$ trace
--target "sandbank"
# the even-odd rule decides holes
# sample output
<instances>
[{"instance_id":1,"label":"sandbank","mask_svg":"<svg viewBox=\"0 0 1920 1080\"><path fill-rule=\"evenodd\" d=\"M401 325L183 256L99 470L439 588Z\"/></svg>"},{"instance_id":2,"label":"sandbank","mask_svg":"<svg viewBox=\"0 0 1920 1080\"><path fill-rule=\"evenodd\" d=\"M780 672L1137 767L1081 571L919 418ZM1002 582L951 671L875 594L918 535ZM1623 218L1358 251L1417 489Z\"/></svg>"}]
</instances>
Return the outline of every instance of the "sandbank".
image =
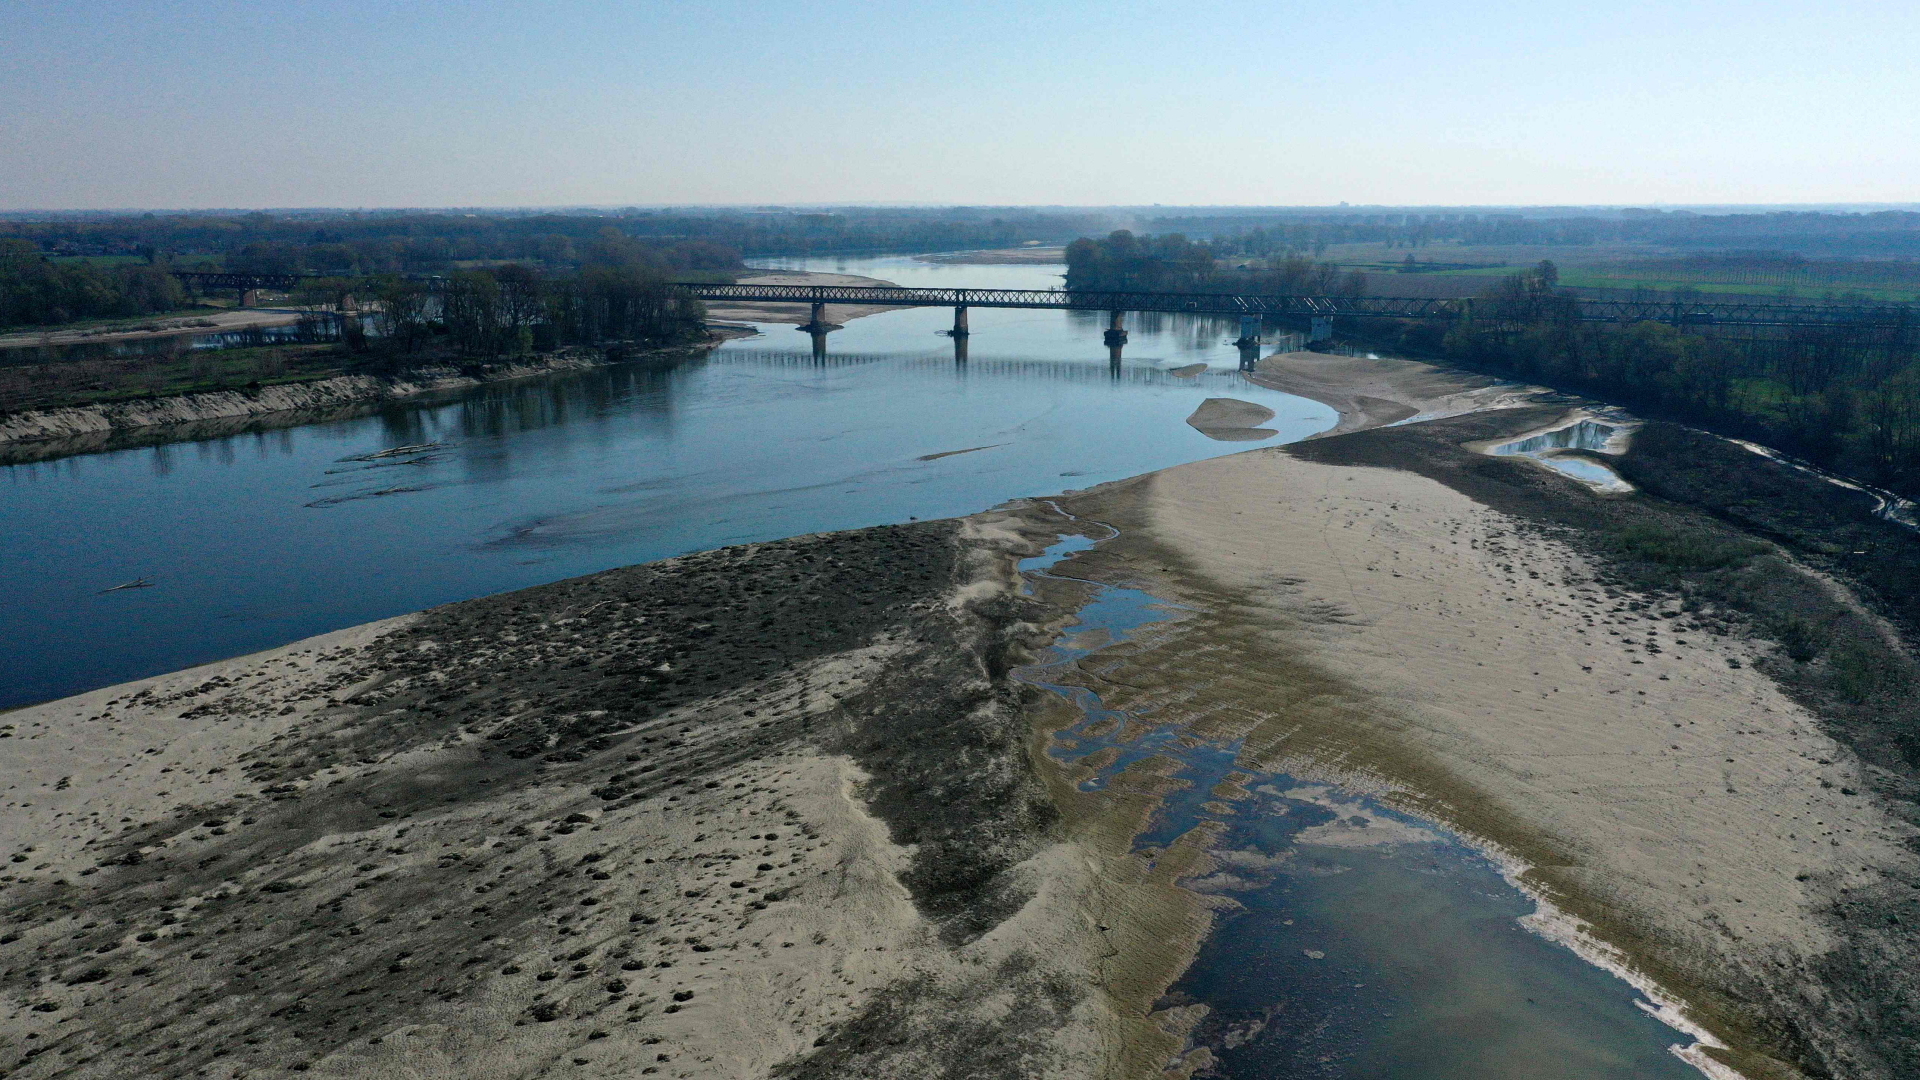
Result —
<instances>
[{"instance_id":1,"label":"sandbank","mask_svg":"<svg viewBox=\"0 0 1920 1080\"><path fill-rule=\"evenodd\" d=\"M707 307L709 319L764 323L805 324L811 317L811 305L710 302ZM893 282L863 276L823 272L793 271L766 271L740 277L739 284L801 285L894 286ZM850 320L897 309L891 306L871 305L834 304L827 307L827 318L830 323L843 324Z\"/></svg>"}]
</instances>

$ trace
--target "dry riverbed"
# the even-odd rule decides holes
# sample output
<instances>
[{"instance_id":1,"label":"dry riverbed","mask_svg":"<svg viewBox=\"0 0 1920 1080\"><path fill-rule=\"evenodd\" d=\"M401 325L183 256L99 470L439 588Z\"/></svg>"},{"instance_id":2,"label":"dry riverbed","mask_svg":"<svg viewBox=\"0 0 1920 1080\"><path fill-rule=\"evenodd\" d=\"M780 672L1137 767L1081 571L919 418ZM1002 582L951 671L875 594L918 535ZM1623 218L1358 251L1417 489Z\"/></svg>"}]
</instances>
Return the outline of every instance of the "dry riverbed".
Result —
<instances>
[{"instance_id":1,"label":"dry riverbed","mask_svg":"<svg viewBox=\"0 0 1920 1080\"><path fill-rule=\"evenodd\" d=\"M1243 740L1242 764L1369 790L1497 850L1527 887L1568 914L1558 931L1664 989L1707 1037L1701 1063L1762 1078L1913 1076L1913 805L1896 761L1856 752L1855 714L1827 711L1799 669L1731 599L1747 575L1896 651L1905 640L1835 582L1685 506L1597 493L1538 466L1465 448L1546 425L1566 408L1436 368L1300 354L1266 361L1258 378L1337 404L1349 433L1216 459L966 519L799 538L622 569L344 631L253 656L0 715L6 878L0 878L0 1071L13 1077L525 1075L723 1077L1151 1077L1205 1070L1195 1007L1161 1007L1224 902L1181 886L1213 866L1204 827L1148 858L1131 841L1181 780L1149 757L1094 792L1044 750L1075 711L1014 676L1092 594L1072 577L1139 587L1181 605L1178 616L1059 677L1208 740ZM1615 540L1675 529L1737 562L1655 576ZM1064 531L1103 536L1121 530L1026 593L1014 566ZM1257 423L1224 403L1197 422Z\"/></svg>"}]
</instances>

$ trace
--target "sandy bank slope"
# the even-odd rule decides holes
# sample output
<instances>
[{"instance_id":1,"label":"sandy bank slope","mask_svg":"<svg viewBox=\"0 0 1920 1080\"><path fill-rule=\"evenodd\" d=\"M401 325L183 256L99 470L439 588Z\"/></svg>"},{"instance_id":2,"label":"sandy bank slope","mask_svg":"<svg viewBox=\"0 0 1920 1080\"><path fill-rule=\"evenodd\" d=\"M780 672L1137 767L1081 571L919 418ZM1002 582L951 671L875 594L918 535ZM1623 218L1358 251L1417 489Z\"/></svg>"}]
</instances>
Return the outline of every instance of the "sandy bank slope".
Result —
<instances>
[{"instance_id":1,"label":"sandy bank slope","mask_svg":"<svg viewBox=\"0 0 1920 1080\"><path fill-rule=\"evenodd\" d=\"M1829 1062L1844 1075L1894 1077L1901 1036L1871 1028L1902 1012L1900 991L1883 983L1894 953L1874 961L1882 975L1844 974L1857 952L1890 947L1841 920L1835 905L1913 878L1912 830L1867 796L1862 766L1751 663L1768 645L1715 634L1700 614L1660 619L1660 599L1597 583L1606 570L1574 548L1433 478L1381 465L1396 461L1547 490L1546 498L1597 499L1570 482L1457 451L1460 442L1541 421L1545 411L1529 408L1200 461L1062 501L1071 512L1111 522L1124 533L1067 572L1136 583L1193 609L1161 636L1119 655L1100 687L1108 707L1186 720L1205 736L1246 739L1246 764L1385 787L1402 803L1490 840L1533 867L1527 881L1588 920L1635 965L1685 996L1758 1077L1774 1055Z\"/></svg>"},{"instance_id":2,"label":"sandy bank slope","mask_svg":"<svg viewBox=\"0 0 1920 1080\"><path fill-rule=\"evenodd\" d=\"M734 548L460 604L203 668L0 715L7 872L0 880L0 1065L11 1077L384 1076L801 1076L1076 1075L1113 1037L1092 978L1105 945L1076 903L1094 871L1086 858L1046 838L1046 795L1025 766L1026 727L1000 676L1038 606L1011 590L1010 535L965 538L948 522Z\"/></svg>"},{"instance_id":3,"label":"sandy bank slope","mask_svg":"<svg viewBox=\"0 0 1920 1080\"><path fill-rule=\"evenodd\" d=\"M1260 385L1320 401L1337 409L1341 418L1337 426L1315 437L1322 438L1400 422L1415 417L1434 418L1522 404L1537 391L1462 371L1404 360L1344 356L1303 351L1277 354L1262 359L1250 378Z\"/></svg>"},{"instance_id":4,"label":"sandy bank slope","mask_svg":"<svg viewBox=\"0 0 1920 1080\"><path fill-rule=\"evenodd\" d=\"M708 305L709 318L719 320L804 325L811 317L811 306L804 304L712 303ZM741 277L740 284L797 285L894 286L893 282L856 275L799 271L773 271ZM834 304L827 307L828 322L843 324L854 319L897 309L887 306Z\"/></svg>"}]
</instances>

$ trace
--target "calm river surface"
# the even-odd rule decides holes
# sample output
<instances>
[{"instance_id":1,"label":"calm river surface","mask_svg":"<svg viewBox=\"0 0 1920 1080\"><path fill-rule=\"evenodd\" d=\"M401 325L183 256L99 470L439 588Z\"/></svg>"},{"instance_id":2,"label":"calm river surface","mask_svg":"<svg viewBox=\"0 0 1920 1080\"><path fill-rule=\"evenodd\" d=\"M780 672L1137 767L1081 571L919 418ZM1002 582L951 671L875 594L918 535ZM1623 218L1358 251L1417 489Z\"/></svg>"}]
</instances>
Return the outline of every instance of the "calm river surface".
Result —
<instances>
[{"instance_id":1,"label":"calm river surface","mask_svg":"<svg viewBox=\"0 0 1920 1080\"><path fill-rule=\"evenodd\" d=\"M479 388L455 399L402 405L362 419L0 468L0 707L28 703L286 643L306 636L440 604L717 546L977 511L1014 497L1051 494L1262 444L1213 441L1183 421L1206 396L1237 396L1275 409L1270 444L1306 437L1336 422L1327 406L1253 386L1238 373L1232 328L1213 320L1135 318L1123 365L1109 368L1100 313L974 310L968 360L956 364L946 308L868 316L831 335L825 363L811 357L808 336L782 324L667 372L618 367L567 377ZM894 257L798 263L918 285L1057 286L1059 267L939 265ZM353 460L392 447L428 442L442 448L401 458ZM1215 366L1201 377L1174 377L1165 370L1202 361ZM143 577L153 587L100 592Z\"/></svg>"}]
</instances>

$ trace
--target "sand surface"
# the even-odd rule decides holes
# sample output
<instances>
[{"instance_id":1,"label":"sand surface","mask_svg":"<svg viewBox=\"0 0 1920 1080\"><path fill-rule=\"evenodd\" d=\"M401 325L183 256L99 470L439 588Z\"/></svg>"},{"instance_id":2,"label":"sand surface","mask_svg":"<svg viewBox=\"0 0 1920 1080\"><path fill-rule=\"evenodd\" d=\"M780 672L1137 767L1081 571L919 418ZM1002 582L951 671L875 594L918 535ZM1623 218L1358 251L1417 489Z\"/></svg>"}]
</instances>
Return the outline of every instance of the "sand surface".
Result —
<instances>
[{"instance_id":1,"label":"sand surface","mask_svg":"<svg viewBox=\"0 0 1920 1080\"><path fill-rule=\"evenodd\" d=\"M301 311L277 307L228 310L213 310L188 316L152 320L155 330L133 329L114 330L84 329L0 334L0 348L47 345L63 345L221 332L253 327L289 325L299 320Z\"/></svg>"},{"instance_id":2,"label":"sand surface","mask_svg":"<svg viewBox=\"0 0 1920 1080\"><path fill-rule=\"evenodd\" d=\"M918 256L921 261L954 264L999 265L1055 264L1064 262L1064 245L1038 245L998 249L935 254Z\"/></svg>"},{"instance_id":3,"label":"sand surface","mask_svg":"<svg viewBox=\"0 0 1920 1080\"><path fill-rule=\"evenodd\" d=\"M1278 432L1260 426L1275 417L1272 409L1237 398L1207 398L1186 420L1189 425L1216 441L1259 441L1273 437Z\"/></svg>"},{"instance_id":4,"label":"sand surface","mask_svg":"<svg viewBox=\"0 0 1920 1080\"><path fill-rule=\"evenodd\" d=\"M1836 900L1913 876L1915 831L1868 796L1870 772L1753 664L1774 646L1661 614L1672 603L1596 583L1603 571L1577 550L1432 478L1397 469L1342 464L1338 440L1196 462L1059 501L1069 512L1119 527L1123 534L1059 571L1141 587L1188 610L1143 642L1106 650L1091 680L1111 708L1183 720L1208 739L1245 739L1244 765L1358 785L1480 838L1525 870L1523 884L1577 914L1575 935L1694 1000L1696 1020L1737 1047L1752 1075L1798 1075L1755 1050L1744 1000L1811 1017L1837 1007L1819 972L1843 942L1833 911ZM1460 398L1417 370L1409 387L1383 386L1353 402L1355 423L1379 421L1378 400L1405 406ZM1858 1051L1841 1031L1809 1035L1839 1060ZM1540 420L1533 408L1512 413L1516 431ZM1858 1076L1889 1076L1863 1055ZM1372 445L1388 448L1398 432L1377 431Z\"/></svg>"},{"instance_id":5,"label":"sand surface","mask_svg":"<svg viewBox=\"0 0 1920 1080\"><path fill-rule=\"evenodd\" d=\"M602 574L339 632L250 656L0 715L6 770L0 952L0 1068L13 1078L309 1075L347 1077L698 1076L933 1076L960 1060L997 1075L1073 1075L1115 1037L1091 978L1104 944L1080 905L1095 864L1045 835L1041 788L1023 767L1027 728L989 673L1026 624L1007 617L1037 605L1012 596L1012 533L962 543L951 523L784 541Z\"/></svg>"},{"instance_id":6,"label":"sand surface","mask_svg":"<svg viewBox=\"0 0 1920 1080\"><path fill-rule=\"evenodd\" d=\"M803 325L811 318L810 304L708 303L708 317L712 320ZM893 282L863 276L822 272L790 271L770 271L742 277L738 283L752 285L812 285L893 286ZM893 306L832 304L827 307L827 318L830 323L843 324L854 319L897 309Z\"/></svg>"},{"instance_id":7,"label":"sand surface","mask_svg":"<svg viewBox=\"0 0 1920 1080\"><path fill-rule=\"evenodd\" d=\"M1199 1013L1158 1007L1207 934L1220 900L1181 886L1213 866L1205 827L1148 859L1130 843L1177 781L1164 759L1143 759L1096 792L1078 789L1091 764L1059 765L1043 747L1076 713L1013 677L1018 665L1069 624L1095 581L1132 584L1183 606L1174 618L1059 677L1098 688L1109 707L1187 723L1200 738L1244 740L1244 765L1367 789L1484 842L1565 916L1538 925L1665 988L1751 1080L1801 1075L1782 1060L1795 1047L1851 1076L1890 1079L1860 995L1901 996L1903 987L1836 982L1832 960L1863 942L1847 900L1915 877L1914 830L1874 797L1871 772L1756 666L1773 648L1723 619L1621 586L1591 549L1529 517L1530 498L1575 521L1595 494L1546 470L1461 449L1549 422L1565 408L1523 407L1531 392L1429 367L1304 353L1267 359L1257 379L1339 407L1346 436L1224 457L963 520L800 538L617 570L343 631L260 654L0 715L8 873L0 876L0 1067L12 1077L267 1076L295 1068L319 1076L1040 1077L1192 1075L1211 1059L1185 1043ZM1064 531L1104 536L1121 531L1025 592L1014 563ZM1195 415L1258 424L1259 405L1215 398Z\"/></svg>"},{"instance_id":8,"label":"sand surface","mask_svg":"<svg viewBox=\"0 0 1920 1080\"><path fill-rule=\"evenodd\" d=\"M1262 359L1249 378L1260 385L1309 398L1330 405L1341 414L1338 425L1314 437L1323 438L1414 419L1430 419L1523 404L1540 390L1413 361L1356 357L1301 351L1273 355Z\"/></svg>"}]
</instances>

